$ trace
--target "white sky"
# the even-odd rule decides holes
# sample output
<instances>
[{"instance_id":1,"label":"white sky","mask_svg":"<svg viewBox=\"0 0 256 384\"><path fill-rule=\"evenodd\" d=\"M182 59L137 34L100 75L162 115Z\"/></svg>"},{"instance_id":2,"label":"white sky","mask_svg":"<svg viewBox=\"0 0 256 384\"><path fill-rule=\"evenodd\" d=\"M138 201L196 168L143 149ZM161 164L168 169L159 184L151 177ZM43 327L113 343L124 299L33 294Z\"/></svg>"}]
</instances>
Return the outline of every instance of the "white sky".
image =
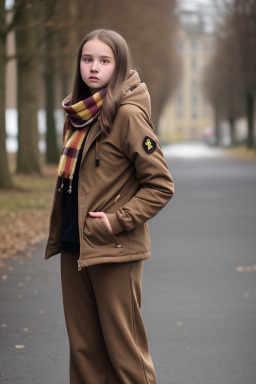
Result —
<instances>
[{"instance_id":1,"label":"white sky","mask_svg":"<svg viewBox=\"0 0 256 384\"><path fill-rule=\"evenodd\" d=\"M14 0L5 0L5 7L7 10L12 8L14 4Z\"/></svg>"}]
</instances>

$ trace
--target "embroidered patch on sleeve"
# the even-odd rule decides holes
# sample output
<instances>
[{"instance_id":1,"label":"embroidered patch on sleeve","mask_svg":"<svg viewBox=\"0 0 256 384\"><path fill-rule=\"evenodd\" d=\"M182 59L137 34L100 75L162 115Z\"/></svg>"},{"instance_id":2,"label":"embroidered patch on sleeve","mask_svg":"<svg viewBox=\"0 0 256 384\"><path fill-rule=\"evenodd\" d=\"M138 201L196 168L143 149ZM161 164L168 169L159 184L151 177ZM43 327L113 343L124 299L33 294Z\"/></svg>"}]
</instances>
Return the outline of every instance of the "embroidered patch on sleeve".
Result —
<instances>
[{"instance_id":1,"label":"embroidered patch on sleeve","mask_svg":"<svg viewBox=\"0 0 256 384\"><path fill-rule=\"evenodd\" d=\"M146 153L150 154L154 152L156 148L156 142L151 138L147 136L146 135L143 141L143 147L146 152Z\"/></svg>"}]
</instances>

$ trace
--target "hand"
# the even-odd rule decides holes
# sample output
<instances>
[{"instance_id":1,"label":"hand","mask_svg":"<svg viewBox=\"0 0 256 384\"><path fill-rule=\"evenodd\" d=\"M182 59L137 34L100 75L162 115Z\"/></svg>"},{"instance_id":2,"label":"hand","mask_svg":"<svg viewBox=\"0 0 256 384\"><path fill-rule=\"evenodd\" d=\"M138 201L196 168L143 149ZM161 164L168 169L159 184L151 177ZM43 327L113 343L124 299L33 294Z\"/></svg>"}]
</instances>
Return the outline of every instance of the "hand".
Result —
<instances>
[{"instance_id":1,"label":"hand","mask_svg":"<svg viewBox=\"0 0 256 384\"><path fill-rule=\"evenodd\" d=\"M106 214L103 212L89 212L89 215L92 217L97 217L101 218L104 222L109 232L113 235L114 235L114 233L108 218Z\"/></svg>"}]
</instances>

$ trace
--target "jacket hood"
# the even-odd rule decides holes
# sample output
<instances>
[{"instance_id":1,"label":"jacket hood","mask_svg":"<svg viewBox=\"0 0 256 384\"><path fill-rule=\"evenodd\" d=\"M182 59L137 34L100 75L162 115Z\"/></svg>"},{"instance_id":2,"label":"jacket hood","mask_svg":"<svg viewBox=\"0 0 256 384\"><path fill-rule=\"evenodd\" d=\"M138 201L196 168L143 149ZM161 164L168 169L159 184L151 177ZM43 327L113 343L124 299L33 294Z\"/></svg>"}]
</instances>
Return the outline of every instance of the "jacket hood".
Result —
<instances>
[{"instance_id":1,"label":"jacket hood","mask_svg":"<svg viewBox=\"0 0 256 384\"><path fill-rule=\"evenodd\" d=\"M129 73L128 78L125 84L124 92L124 96L121 100L120 105L132 104L136 106L141 109L149 120L151 116L151 102L149 93L146 84L142 82L137 71L131 70Z\"/></svg>"}]
</instances>

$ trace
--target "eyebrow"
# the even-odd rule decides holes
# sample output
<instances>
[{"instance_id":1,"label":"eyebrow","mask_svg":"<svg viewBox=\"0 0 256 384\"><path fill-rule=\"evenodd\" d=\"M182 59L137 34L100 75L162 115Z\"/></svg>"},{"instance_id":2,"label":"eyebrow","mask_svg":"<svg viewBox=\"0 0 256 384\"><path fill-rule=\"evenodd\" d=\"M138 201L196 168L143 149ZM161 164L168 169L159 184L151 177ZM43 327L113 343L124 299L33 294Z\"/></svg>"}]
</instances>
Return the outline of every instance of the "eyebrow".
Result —
<instances>
[{"instance_id":1,"label":"eyebrow","mask_svg":"<svg viewBox=\"0 0 256 384\"><path fill-rule=\"evenodd\" d=\"M106 55L102 55L102 56L99 57L102 58L107 58L112 59L112 57ZM85 56L93 57L91 56L93 55L88 54L83 54L82 57Z\"/></svg>"}]
</instances>

